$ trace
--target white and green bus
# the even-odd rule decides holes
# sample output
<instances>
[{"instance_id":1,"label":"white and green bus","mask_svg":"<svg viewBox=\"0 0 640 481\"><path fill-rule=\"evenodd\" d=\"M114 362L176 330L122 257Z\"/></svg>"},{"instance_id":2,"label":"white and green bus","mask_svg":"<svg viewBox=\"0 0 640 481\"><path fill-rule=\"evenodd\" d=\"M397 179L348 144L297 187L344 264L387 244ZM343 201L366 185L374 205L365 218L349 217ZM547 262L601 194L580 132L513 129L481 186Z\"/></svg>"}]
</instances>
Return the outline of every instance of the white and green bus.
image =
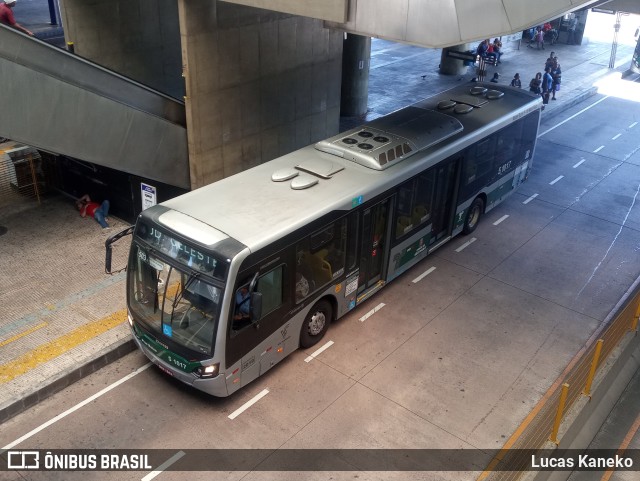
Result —
<instances>
[{"instance_id":1,"label":"white and green bus","mask_svg":"<svg viewBox=\"0 0 640 481\"><path fill-rule=\"evenodd\" d=\"M144 210L135 224L127 270L128 319L137 345L163 371L189 385L216 396L227 396L257 378L299 347L309 348L323 338L331 322L340 318L456 235L474 231L482 214L497 206L527 178L532 163L540 117L541 98L526 91L492 84L473 83L460 86L320 142Z\"/></svg>"}]
</instances>

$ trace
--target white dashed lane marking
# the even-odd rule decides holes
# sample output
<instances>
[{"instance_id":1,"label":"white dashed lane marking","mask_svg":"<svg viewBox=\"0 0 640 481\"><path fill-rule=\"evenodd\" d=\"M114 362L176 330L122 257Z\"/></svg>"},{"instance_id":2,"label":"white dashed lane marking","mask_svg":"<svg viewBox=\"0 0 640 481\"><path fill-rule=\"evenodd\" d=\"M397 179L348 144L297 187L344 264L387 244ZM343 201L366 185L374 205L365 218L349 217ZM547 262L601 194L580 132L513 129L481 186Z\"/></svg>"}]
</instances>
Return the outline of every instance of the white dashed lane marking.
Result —
<instances>
[{"instance_id":1,"label":"white dashed lane marking","mask_svg":"<svg viewBox=\"0 0 640 481\"><path fill-rule=\"evenodd\" d=\"M509 215L505 215L493 223L494 226L496 226L503 222L505 220L509 217Z\"/></svg>"},{"instance_id":2,"label":"white dashed lane marking","mask_svg":"<svg viewBox=\"0 0 640 481\"><path fill-rule=\"evenodd\" d=\"M459 253L460 252L477 240L474 236L473 238L466 242L456 249L454 250Z\"/></svg>"},{"instance_id":3,"label":"white dashed lane marking","mask_svg":"<svg viewBox=\"0 0 640 481\"><path fill-rule=\"evenodd\" d=\"M524 201L523 200L523 204L527 204L536 198L539 194L536 193L531 196Z\"/></svg>"},{"instance_id":4,"label":"white dashed lane marking","mask_svg":"<svg viewBox=\"0 0 640 481\"><path fill-rule=\"evenodd\" d=\"M371 310L366 314L359 319L362 323L363 322L373 315L375 313L385 306L385 304L383 303L378 304L375 308Z\"/></svg>"},{"instance_id":5,"label":"white dashed lane marking","mask_svg":"<svg viewBox=\"0 0 640 481\"><path fill-rule=\"evenodd\" d=\"M562 175L558 177L549 183L549 185L553 185L565 177Z\"/></svg>"},{"instance_id":6,"label":"white dashed lane marking","mask_svg":"<svg viewBox=\"0 0 640 481\"><path fill-rule=\"evenodd\" d=\"M436 267L430 267L428 270L421 274L412 281L414 283L416 283L420 281L436 269Z\"/></svg>"},{"instance_id":7,"label":"white dashed lane marking","mask_svg":"<svg viewBox=\"0 0 640 481\"><path fill-rule=\"evenodd\" d=\"M578 167L586 161L586 159L582 158L579 162L574 165L573 166L574 169Z\"/></svg>"},{"instance_id":8,"label":"white dashed lane marking","mask_svg":"<svg viewBox=\"0 0 640 481\"><path fill-rule=\"evenodd\" d=\"M261 399L269 393L269 389L264 389L260 393L250 400L244 404L238 409L229 415L228 418L233 420L234 419L245 411L250 407Z\"/></svg>"},{"instance_id":9,"label":"white dashed lane marking","mask_svg":"<svg viewBox=\"0 0 640 481\"><path fill-rule=\"evenodd\" d=\"M305 362L309 362L315 358L320 354L333 345L334 343L333 341L329 341L324 345L318 349L305 359Z\"/></svg>"}]
</instances>

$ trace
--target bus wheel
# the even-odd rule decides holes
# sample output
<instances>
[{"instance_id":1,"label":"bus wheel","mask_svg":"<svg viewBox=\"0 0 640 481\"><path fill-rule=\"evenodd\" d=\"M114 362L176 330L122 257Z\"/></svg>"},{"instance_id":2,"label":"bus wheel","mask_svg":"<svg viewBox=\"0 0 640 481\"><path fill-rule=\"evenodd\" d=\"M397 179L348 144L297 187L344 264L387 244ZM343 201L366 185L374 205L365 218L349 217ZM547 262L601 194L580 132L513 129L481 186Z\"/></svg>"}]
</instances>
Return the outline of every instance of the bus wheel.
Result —
<instances>
[{"instance_id":1,"label":"bus wheel","mask_svg":"<svg viewBox=\"0 0 640 481\"><path fill-rule=\"evenodd\" d=\"M473 202L470 207L467 214L464 225L463 230L463 234L470 234L475 230L479 223L479 221L484 209L484 203L481 197L477 197Z\"/></svg>"},{"instance_id":2,"label":"bus wheel","mask_svg":"<svg viewBox=\"0 0 640 481\"><path fill-rule=\"evenodd\" d=\"M321 300L313 306L305 319L301 332L300 343L303 348L308 348L314 345L321 340L327 330L332 317L332 307L327 301Z\"/></svg>"}]
</instances>

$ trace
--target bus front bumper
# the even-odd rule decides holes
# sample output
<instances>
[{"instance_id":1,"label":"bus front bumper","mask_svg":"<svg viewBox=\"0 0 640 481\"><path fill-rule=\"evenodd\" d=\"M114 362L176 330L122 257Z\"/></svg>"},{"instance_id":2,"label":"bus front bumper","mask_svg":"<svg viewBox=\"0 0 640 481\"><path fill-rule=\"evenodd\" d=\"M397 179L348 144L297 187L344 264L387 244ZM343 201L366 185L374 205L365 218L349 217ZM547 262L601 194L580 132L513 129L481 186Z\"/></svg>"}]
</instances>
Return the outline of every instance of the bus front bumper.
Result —
<instances>
[{"instance_id":1,"label":"bus front bumper","mask_svg":"<svg viewBox=\"0 0 640 481\"><path fill-rule=\"evenodd\" d=\"M226 397L228 394L224 373L220 373L216 376L212 378L202 378L194 373L189 373L179 370L174 366L167 363L163 360L151 349L144 343L140 339L132 327L132 332L133 338L140 350L162 371L166 374L182 382L208 394L218 397Z\"/></svg>"}]
</instances>

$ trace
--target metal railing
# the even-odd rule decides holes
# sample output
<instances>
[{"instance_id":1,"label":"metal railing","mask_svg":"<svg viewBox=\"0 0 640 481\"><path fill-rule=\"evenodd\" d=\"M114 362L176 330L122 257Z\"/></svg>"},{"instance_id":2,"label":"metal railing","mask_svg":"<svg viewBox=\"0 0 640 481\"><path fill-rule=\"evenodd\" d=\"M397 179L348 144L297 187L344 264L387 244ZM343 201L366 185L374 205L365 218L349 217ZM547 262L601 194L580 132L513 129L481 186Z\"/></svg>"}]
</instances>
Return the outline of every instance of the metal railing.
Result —
<instances>
[{"instance_id":1,"label":"metal railing","mask_svg":"<svg viewBox=\"0 0 640 481\"><path fill-rule=\"evenodd\" d=\"M531 450L542 449L550 441L558 445L560 441L558 434L566 413L582 396L590 397L593 380L616 347L629 335L637 335L640 312L640 278L617 305L602 325L591 337L540 401L484 472L479 476L478 480L490 479L494 481L517 481L525 474L531 460Z\"/></svg>"},{"instance_id":2,"label":"metal railing","mask_svg":"<svg viewBox=\"0 0 640 481\"><path fill-rule=\"evenodd\" d=\"M7 141L0 143L0 207L9 207L13 205L34 202L40 203L42 195L45 189L45 180L40 153L34 148Z\"/></svg>"}]
</instances>

